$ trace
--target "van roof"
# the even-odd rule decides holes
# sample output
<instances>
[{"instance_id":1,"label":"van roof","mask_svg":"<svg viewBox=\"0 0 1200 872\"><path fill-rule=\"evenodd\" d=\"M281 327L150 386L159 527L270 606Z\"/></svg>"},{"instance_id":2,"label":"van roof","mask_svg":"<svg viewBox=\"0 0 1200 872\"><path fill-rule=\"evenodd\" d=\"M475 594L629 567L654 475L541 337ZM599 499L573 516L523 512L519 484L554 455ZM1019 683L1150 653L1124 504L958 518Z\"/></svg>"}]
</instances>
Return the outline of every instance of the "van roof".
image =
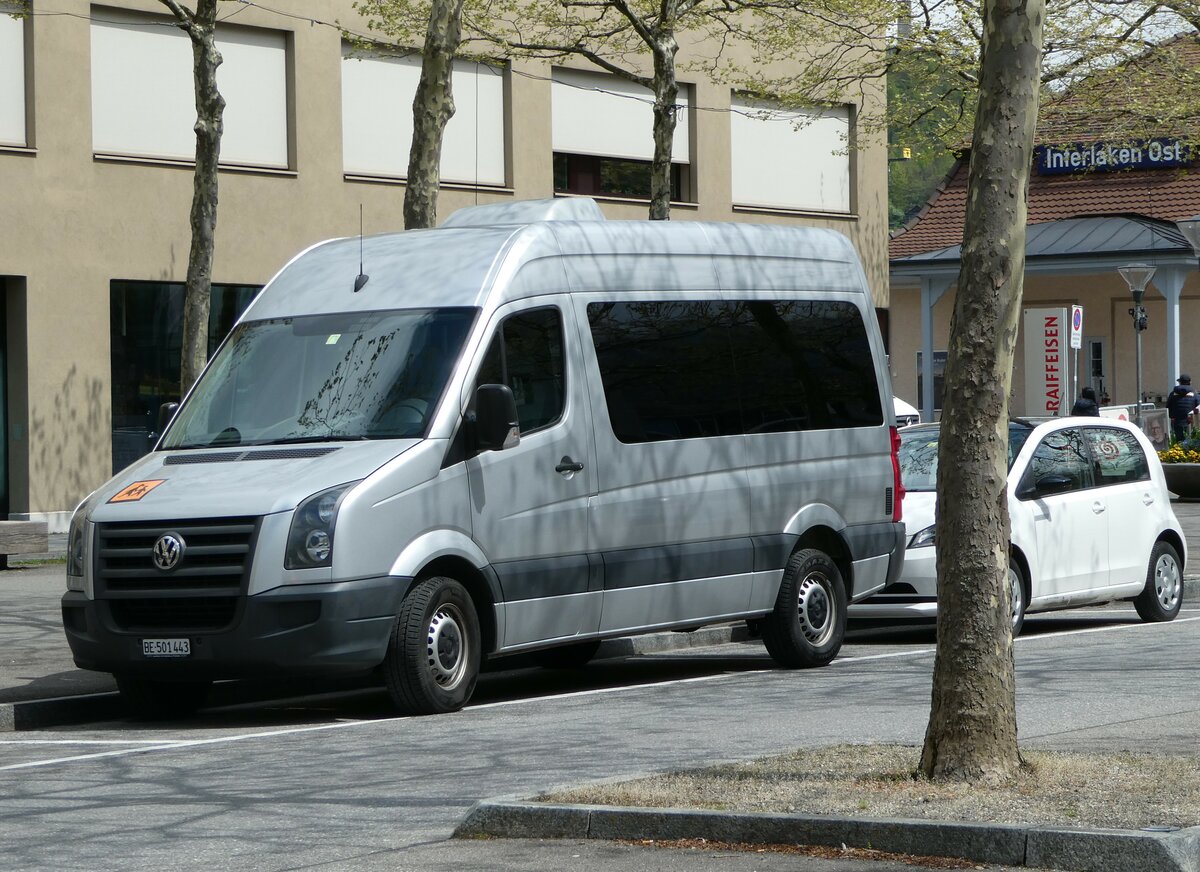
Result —
<instances>
[{"instance_id":1,"label":"van roof","mask_svg":"<svg viewBox=\"0 0 1200 872\"><path fill-rule=\"evenodd\" d=\"M605 221L593 200L580 198L508 203L459 210L441 228L336 239L314 245L289 262L268 284L242 316L248 320L337 312L495 304L537 294L605 290L654 291L688 290L737 291L813 290L859 293L866 287L858 259L847 237L832 230L726 222L660 221ZM369 279L355 291L360 266Z\"/></svg>"}]
</instances>

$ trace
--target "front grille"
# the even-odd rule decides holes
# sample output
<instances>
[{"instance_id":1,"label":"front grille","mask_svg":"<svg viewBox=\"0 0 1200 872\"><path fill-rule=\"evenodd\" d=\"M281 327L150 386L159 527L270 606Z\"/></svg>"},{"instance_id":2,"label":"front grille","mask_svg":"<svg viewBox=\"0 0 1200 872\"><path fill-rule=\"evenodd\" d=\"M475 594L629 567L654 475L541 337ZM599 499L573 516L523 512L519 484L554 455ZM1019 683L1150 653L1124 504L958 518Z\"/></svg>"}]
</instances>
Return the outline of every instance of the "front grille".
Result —
<instances>
[{"instance_id":1,"label":"front grille","mask_svg":"<svg viewBox=\"0 0 1200 872\"><path fill-rule=\"evenodd\" d=\"M165 629L214 629L227 626L233 621L238 599L246 594L257 525L256 517L226 519L107 523L98 525L96 537L95 585L96 597L109 601L111 615L118 628L130 631ZM153 551L156 542L167 532L176 534L185 544L182 557L174 569L163 571L154 564Z\"/></svg>"},{"instance_id":2,"label":"front grille","mask_svg":"<svg viewBox=\"0 0 1200 872\"><path fill-rule=\"evenodd\" d=\"M109 601L109 610L115 624L122 630L146 632L192 630L211 632L227 628L234 622L238 599L230 597L206 597L201 598L153 599L118 599Z\"/></svg>"}]
</instances>

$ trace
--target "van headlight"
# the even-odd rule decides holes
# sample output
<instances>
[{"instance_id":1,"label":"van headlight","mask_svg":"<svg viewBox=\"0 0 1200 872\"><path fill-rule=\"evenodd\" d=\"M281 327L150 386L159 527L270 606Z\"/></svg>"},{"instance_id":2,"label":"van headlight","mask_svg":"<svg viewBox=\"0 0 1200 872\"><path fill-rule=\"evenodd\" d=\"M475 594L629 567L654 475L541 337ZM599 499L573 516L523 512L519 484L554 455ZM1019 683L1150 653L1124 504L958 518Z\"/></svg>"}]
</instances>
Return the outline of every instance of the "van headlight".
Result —
<instances>
[{"instance_id":1,"label":"van headlight","mask_svg":"<svg viewBox=\"0 0 1200 872\"><path fill-rule=\"evenodd\" d=\"M73 516L69 527L66 570L68 590L79 591L85 590L86 542L84 513L80 511Z\"/></svg>"},{"instance_id":2,"label":"van headlight","mask_svg":"<svg viewBox=\"0 0 1200 872\"><path fill-rule=\"evenodd\" d=\"M913 535L908 544L908 548L929 547L935 545L935 526L931 525L919 531Z\"/></svg>"},{"instance_id":3,"label":"van headlight","mask_svg":"<svg viewBox=\"0 0 1200 872\"><path fill-rule=\"evenodd\" d=\"M332 562L334 531L339 505L344 494L356 485L357 481L335 487L310 496L300 503L293 516L288 538L284 568L291 569L303 569L330 566Z\"/></svg>"}]
</instances>

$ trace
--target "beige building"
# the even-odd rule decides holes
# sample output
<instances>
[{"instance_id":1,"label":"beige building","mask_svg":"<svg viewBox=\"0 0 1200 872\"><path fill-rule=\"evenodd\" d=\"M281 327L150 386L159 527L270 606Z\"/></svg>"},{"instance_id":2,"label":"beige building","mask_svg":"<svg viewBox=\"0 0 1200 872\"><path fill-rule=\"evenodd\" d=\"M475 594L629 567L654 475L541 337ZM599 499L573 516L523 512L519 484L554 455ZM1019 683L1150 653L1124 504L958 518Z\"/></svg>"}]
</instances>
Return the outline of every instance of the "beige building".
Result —
<instances>
[{"instance_id":1,"label":"beige building","mask_svg":"<svg viewBox=\"0 0 1200 872\"><path fill-rule=\"evenodd\" d=\"M31 14L20 20L0 14L0 183L6 213L0 238L1 414L0 517L47 519L58 530L81 497L148 448L159 405L176 394L182 291L188 256L194 120L190 44L155 0L32 0ZM254 292L297 252L322 239L359 233L360 213L366 234L399 229L418 57L356 57L336 25L366 35L348 0L277 0L262 4L227 0L220 11L221 88L226 100L210 343L215 347ZM455 74L457 113L446 134L440 216L472 203L581 194L595 196L610 219L643 218L647 212L646 165L652 152L648 95L608 75L535 61L510 65L459 64ZM835 228L851 237L861 251L881 311L886 305L886 158L882 144L855 142L856 106L810 113L801 126L786 112L764 118L731 88L681 73L681 111L675 152L676 220L783 222Z\"/></svg>"}]
</instances>

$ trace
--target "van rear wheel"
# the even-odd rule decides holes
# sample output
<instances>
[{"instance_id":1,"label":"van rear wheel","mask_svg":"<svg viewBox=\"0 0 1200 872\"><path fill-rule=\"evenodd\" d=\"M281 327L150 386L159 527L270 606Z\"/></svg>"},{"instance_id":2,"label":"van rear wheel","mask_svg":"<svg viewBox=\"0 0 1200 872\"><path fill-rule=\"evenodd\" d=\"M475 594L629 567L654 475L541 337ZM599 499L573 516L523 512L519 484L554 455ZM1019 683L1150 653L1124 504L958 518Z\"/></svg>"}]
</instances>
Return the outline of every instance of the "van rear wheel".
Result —
<instances>
[{"instance_id":1,"label":"van rear wheel","mask_svg":"<svg viewBox=\"0 0 1200 872\"><path fill-rule=\"evenodd\" d=\"M762 620L762 636L767 650L779 665L788 668L806 668L826 665L836 657L844 639L847 615L847 597L840 571L832 559L821 550L807 549L793 554L786 566L774 611Z\"/></svg>"},{"instance_id":2,"label":"van rear wheel","mask_svg":"<svg viewBox=\"0 0 1200 872\"><path fill-rule=\"evenodd\" d=\"M478 678L481 655L481 639L478 620L470 595L460 583L448 577L431 577L417 582L405 597L394 625L382 666L386 685L394 705L402 713L415 715L453 712L462 708L470 698Z\"/></svg>"}]
</instances>

